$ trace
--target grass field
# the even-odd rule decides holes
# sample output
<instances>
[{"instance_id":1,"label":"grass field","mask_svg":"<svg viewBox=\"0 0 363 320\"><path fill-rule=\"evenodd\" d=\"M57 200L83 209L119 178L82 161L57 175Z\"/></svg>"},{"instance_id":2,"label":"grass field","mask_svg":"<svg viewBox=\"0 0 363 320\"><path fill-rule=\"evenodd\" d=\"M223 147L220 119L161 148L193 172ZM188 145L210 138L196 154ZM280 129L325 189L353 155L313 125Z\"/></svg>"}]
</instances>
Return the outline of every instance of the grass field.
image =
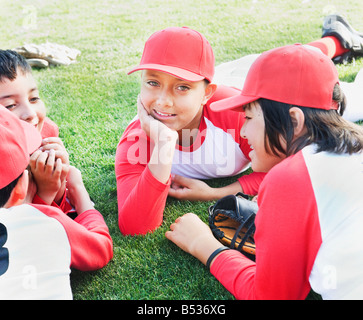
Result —
<instances>
[{"instance_id":1,"label":"grass field","mask_svg":"<svg viewBox=\"0 0 363 320\"><path fill-rule=\"evenodd\" d=\"M140 60L144 43L152 32L170 26L188 26L202 32L213 46L217 64L278 46L295 43L307 43L321 37L322 18L333 11L345 15L357 30L363 30L363 4L361 0L310 0L287 1L279 0L220 0L178 1L118 0L40 1L0 0L0 49L14 48L26 43L43 43L48 41L79 49L82 53L75 65L33 71L41 91L41 95L47 106L49 117L57 123L60 129L60 135L70 155L70 162L82 171L85 183L97 208L103 215L109 227L114 243L114 258L103 270L85 273L74 270L71 276L74 299L233 299L232 295L224 289L200 263L183 252L165 238L164 233L178 216L191 211L197 213L206 221L208 203L168 200L164 215L163 225L155 233L144 236L125 237L118 231L116 189L114 162L116 146L126 126L136 113L135 102L139 87L139 74L127 76L126 71ZM363 66L363 58L354 64L338 67L341 79L350 82ZM212 185L223 185L234 179L211 180Z\"/></svg>"}]
</instances>

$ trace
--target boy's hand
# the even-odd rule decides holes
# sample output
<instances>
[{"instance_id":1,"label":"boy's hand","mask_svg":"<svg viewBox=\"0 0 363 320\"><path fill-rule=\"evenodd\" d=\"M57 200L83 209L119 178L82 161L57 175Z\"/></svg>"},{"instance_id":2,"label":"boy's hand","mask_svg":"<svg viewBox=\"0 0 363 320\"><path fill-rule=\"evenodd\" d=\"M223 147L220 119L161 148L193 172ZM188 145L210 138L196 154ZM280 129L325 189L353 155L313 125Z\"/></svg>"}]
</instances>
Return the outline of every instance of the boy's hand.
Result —
<instances>
[{"instance_id":1,"label":"boy's hand","mask_svg":"<svg viewBox=\"0 0 363 320\"><path fill-rule=\"evenodd\" d=\"M141 125L142 128L149 137L153 142L157 143L164 140L169 140L171 141L175 139L175 144L177 140L178 136L176 131L169 128L164 124L160 121L154 118L148 113L143 104L139 95L137 101L137 106L138 114Z\"/></svg>"},{"instance_id":2,"label":"boy's hand","mask_svg":"<svg viewBox=\"0 0 363 320\"><path fill-rule=\"evenodd\" d=\"M62 171L60 179L61 179L61 185L54 199L55 202L59 204L63 197L65 191L66 185L66 180L69 170L69 156L61 139L57 137L49 137L42 140L42 145L40 149L42 151L46 151L55 150L55 158L56 160L60 159L62 163Z\"/></svg>"},{"instance_id":3,"label":"boy's hand","mask_svg":"<svg viewBox=\"0 0 363 320\"><path fill-rule=\"evenodd\" d=\"M176 142L178 138L178 134L175 130L169 129L166 125L149 115L140 98L138 96L137 104L138 110L138 114L142 128L154 143L154 147L148 164L148 168L156 179L162 183L167 183L170 178L171 169L175 148Z\"/></svg>"},{"instance_id":4,"label":"boy's hand","mask_svg":"<svg viewBox=\"0 0 363 320\"><path fill-rule=\"evenodd\" d=\"M209 187L205 182L195 179L185 177L178 175L173 175L171 185L169 191L169 195L180 200L201 201L206 201L213 200L214 195L213 192L213 188Z\"/></svg>"},{"instance_id":5,"label":"boy's hand","mask_svg":"<svg viewBox=\"0 0 363 320\"><path fill-rule=\"evenodd\" d=\"M44 151L49 150L47 151L54 150L55 152L55 157L56 159L60 158L62 162L63 165L69 165L69 156L61 139L57 137L49 137L42 140L42 144L40 148L41 151Z\"/></svg>"},{"instance_id":6,"label":"boy's hand","mask_svg":"<svg viewBox=\"0 0 363 320\"><path fill-rule=\"evenodd\" d=\"M203 181L196 179L189 178L174 174L169 191L169 195L180 200L201 201L209 201L216 200L228 195L232 194L236 194L239 192L243 192L241 185L238 181L226 186L217 188L210 187L208 184Z\"/></svg>"},{"instance_id":7,"label":"boy's hand","mask_svg":"<svg viewBox=\"0 0 363 320\"><path fill-rule=\"evenodd\" d=\"M32 175L37 187L37 193L39 197L43 199L43 201L50 205L54 199L59 190L61 186L62 163L61 158L55 159L55 151L51 149L49 152L43 152L40 150L35 151L30 158L30 163L29 163Z\"/></svg>"},{"instance_id":8,"label":"boy's hand","mask_svg":"<svg viewBox=\"0 0 363 320\"><path fill-rule=\"evenodd\" d=\"M213 251L222 246L220 242L214 237L208 225L205 224L198 216L193 213L189 213L177 218L174 223L170 225L170 230L165 233L166 238L174 243L183 250L188 253L199 259L205 265L209 257L213 252Z\"/></svg>"}]
</instances>

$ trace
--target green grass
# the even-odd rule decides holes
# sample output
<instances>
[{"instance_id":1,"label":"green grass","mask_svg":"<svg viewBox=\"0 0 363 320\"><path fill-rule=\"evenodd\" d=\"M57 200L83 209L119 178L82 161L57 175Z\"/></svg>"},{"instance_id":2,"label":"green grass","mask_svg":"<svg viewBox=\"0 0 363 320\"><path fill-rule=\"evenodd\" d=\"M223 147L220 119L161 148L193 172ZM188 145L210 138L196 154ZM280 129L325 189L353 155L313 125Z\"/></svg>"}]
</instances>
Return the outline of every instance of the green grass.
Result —
<instances>
[{"instance_id":1,"label":"green grass","mask_svg":"<svg viewBox=\"0 0 363 320\"><path fill-rule=\"evenodd\" d=\"M152 32L170 26L188 26L202 32L213 45L217 64L278 46L295 43L305 43L320 38L323 17L333 10L344 14L357 30L363 30L362 10L363 4L360 0L303 1L233 0L135 1L117 0L91 1L87 0L41 1L0 0L0 48L7 49L27 43L42 43L47 41L62 44L79 49L82 53L77 64L33 72L48 110L48 115L60 126L60 134L70 155L71 163L81 170L87 187L96 204L96 208L104 215L114 241L114 258L103 270L86 273L74 270L71 277L74 299L234 299L198 261L183 252L165 238L164 233L178 216L190 211L197 213L206 221L208 203L168 200L161 228L148 236L125 237L120 234L117 224L117 208L114 160L117 143L128 123L136 113L135 103L139 85L138 74L127 76L126 71L140 60L144 43ZM351 81L363 66L363 58L353 65L337 66L342 80ZM36 15L33 27L29 29L29 7ZM224 179L212 182L216 185L225 184L232 180Z\"/></svg>"}]
</instances>

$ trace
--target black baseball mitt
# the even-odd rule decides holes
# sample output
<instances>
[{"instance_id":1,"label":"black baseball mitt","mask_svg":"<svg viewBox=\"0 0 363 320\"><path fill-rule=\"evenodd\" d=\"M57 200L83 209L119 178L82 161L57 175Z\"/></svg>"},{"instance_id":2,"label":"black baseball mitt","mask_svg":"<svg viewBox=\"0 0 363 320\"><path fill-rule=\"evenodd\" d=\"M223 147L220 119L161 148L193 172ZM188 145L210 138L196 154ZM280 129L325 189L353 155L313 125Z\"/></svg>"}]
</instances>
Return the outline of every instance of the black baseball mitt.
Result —
<instances>
[{"instance_id":1,"label":"black baseball mitt","mask_svg":"<svg viewBox=\"0 0 363 320\"><path fill-rule=\"evenodd\" d=\"M215 237L222 243L233 249L236 249L255 262L255 244L254 239L255 225L254 221L258 208L257 203L249 200L247 196L239 192L237 195L229 195L219 200L213 205L209 207L209 225Z\"/></svg>"}]
</instances>

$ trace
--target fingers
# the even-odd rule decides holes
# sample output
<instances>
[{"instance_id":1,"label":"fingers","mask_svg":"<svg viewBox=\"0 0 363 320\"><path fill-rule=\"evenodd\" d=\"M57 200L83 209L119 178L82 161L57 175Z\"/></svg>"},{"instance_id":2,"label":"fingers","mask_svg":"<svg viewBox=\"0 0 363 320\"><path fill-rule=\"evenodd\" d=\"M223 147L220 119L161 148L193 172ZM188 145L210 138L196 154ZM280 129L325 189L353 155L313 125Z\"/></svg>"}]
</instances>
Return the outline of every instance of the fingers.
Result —
<instances>
[{"instance_id":1,"label":"fingers","mask_svg":"<svg viewBox=\"0 0 363 320\"><path fill-rule=\"evenodd\" d=\"M146 111L145 107L141 99L140 95L138 95L137 100L137 104L139 108L140 106L140 109L144 109Z\"/></svg>"},{"instance_id":2,"label":"fingers","mask_svg":"<svg viewBox=\"0 0 363 320\"><path fill-rule=\"evenodd\" d=\"M48 152L43 152L40 150L38 150L34 152L30 158L30 166L32 171L38 170L39 171L44 171L45 166L48 158Z\"/></svg>"},{"instance_id":3,"label":"fingers","mask_svg":"<svg viewBox=\"0 0 363 320\"><path fill-rule=\"evenodd\" d=\"M150 121L152 120L150 116L142 102L140 96L138 96L137 101L137 111L138 115L141 125L142 129L148 134L148 133L150 129Z\"/></svg>"},{"instance_id":4,"label":"fingers","mask_svg":"<svg viewBox=\"0 0 363 320\"><path fill-rule=\"evenodd\" d=\"M69 156L67 152L61 139L57 137L49 137L51 138L46 138L42 140L42 145L39 150L46 152L51 150L55 150L55 158L61 158L63 164L69 164Z\"/></svg>"},{"instance_id":5,"label":"fingers","mask_svg":"<svg viewBox=\"0 0 363 320\"><path fill-rule=\"evenodd\" d=\"M53 172L55 160L55 152L52 148L49 152L47 157L46 158L47 153L45 152L42 153L39 158L41 159L40 163L43 167L43 170L48 174L52 174ZM41 167L40 169L42 169Z\"/></svg>"},{"instance_id":6,"label":"fingers","mask_svg":"<svg viewBox=\"0 0 363 320\"><path fill-rule=\"evenodd\" d=\"M64 145L62 141L59 137L47 137L49 138L44 138L42 141L42 145L51 144L57 144L64 147Z\"/></svg>"},{"instance_id":7,"label":"fingers","mask_svg":"<svg viewBox=\"0 0 363 320\"><path fill-rule=\"evenodd\" d=\"M141 95L138 95L137 102L137 108L139 116L144 117L148 115L149 115L146 109L145 108L144 104L143 104L141 99L140 96Z\"/></svg>"},{"instance_id":8,"label":"fingers","mask_svg":"<svg viewBox=\"0 0 363 320\"><path fill-rule=\"evenodd\" d=\"M59 179L61 176L63 170L63 166L62 162L60 158L59 157L56 161L56 163L54 167L53 176L57 179Z\"/></svg>"},{"instance_id":9,"label":"fingers","mask_svg":"<svg viewBox=\"0 0 363 320\"><path fill-rule=\"evenodd\" d=\"M34 170L36 169L37 161L39 157L42 153L42 151L40 150L36 150L30 157L29 165L30 165L31 170L35 171Z\"/></svg>"},{"instance_id":10,"label":"fingers","mask_svg":"<svg viewBox=\"0 0 363 320\"><path fill-rule=\"evenodd\" d=\"M63 167L62 160L59 158L56 159L56 151L52 149L51 150L43 152L40 150L35 151L32 155L31 155L29 164L32 171L44 172L46 174L59 176L62 172Z\"/></svg>"},{"instance_id":11,"label":"fingers","mask_svg":"<svg viewBox=\"0 0 363 320\"><path fill-rule=\"evenodd\" d=\"M195 214L191 213L187 213L182 216L178 217L173 224L171 224L169 231L165 232L165 237L171 241L183 250L189 253L193 253L193 248L196 248L195 243L197 243L200 236L200 231L203 232L203 228L205 225ZM201 229L200 224L203 224Z\"/></svg>"}]
</instances>

